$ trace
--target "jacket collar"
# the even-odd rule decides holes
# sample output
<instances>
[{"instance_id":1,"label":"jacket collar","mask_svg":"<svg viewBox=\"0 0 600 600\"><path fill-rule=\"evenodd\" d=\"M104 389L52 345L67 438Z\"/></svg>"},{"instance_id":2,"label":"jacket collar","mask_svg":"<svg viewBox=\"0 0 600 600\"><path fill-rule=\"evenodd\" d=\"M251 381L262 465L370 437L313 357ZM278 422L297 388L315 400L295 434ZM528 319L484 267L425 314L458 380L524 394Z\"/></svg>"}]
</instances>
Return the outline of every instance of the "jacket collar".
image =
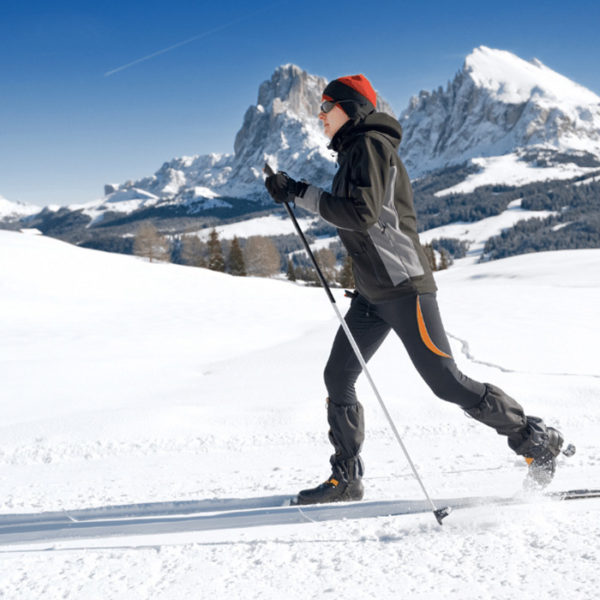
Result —
<instances>
[{"instance_id":1,"label":"jacket collar","mask_svg":"<svg viewBox=\"0 0 600 600\"><path fill-rule=\"evenodd\" d=\"M369 132L376 132L385 137L396 151L402 138L402 128L399 122L394 118L387 114L379 112L372 112L364 118L349 120L338 130L332 139L328 147L333 150L339 153L343 153L355 138L366 134Z\"/></svg>"},{"instance_id":2,"label":"jacket collar","mask_svg":"<svg viewBox=\"0 0 600 600\"><path fill-rule=\"evenodd\" d=\"M354 130L359 121L349 120L339 129L333 137L328 147L333 150L339 153L343 151L349 140L354 137Z\"/></svg>"}]
</instances>

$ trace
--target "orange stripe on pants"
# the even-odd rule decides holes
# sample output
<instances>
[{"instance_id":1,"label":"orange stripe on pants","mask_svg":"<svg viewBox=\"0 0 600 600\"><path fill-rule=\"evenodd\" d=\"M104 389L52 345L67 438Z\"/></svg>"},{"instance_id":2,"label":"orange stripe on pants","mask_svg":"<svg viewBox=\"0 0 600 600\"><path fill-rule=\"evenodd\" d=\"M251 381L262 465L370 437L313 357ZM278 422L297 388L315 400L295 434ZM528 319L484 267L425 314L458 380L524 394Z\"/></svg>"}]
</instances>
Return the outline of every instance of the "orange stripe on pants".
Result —
<instances>
[{"instance_id":1,"label":"orange stripe on pants","mask_svg":"<svg viewBox=\"0 0 600 600\"><path fill-rule=\"evenodd\" d=\"M437 347L430 337L426 327L423 315L421 308L420 301L419 297L417 295L417 319L419 332L422 340L429 350L437 355L448 358L453 358L441 350Z\"/></svg>"}]
</instances>

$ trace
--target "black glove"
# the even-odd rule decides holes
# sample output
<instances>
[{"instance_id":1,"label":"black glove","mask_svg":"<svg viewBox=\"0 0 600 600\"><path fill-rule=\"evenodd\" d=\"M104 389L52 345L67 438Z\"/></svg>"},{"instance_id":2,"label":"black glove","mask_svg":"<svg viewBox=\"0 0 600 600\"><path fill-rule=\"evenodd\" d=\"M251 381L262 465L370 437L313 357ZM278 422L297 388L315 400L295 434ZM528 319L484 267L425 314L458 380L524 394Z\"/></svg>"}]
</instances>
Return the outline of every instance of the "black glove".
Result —
<instances>
[{"instance_id":1,"label":"black glove","mask_svg":"<svg viewBox=\"0 0 600 600\"><path fill-rule=\"evenodd\" d=\"M281 171L266 178L265 185L269 193L277 203L289 202L293 202L295 197L302 197L309 184L297 181L291 178L284 172Z\"/></svg>"}]
</instances>

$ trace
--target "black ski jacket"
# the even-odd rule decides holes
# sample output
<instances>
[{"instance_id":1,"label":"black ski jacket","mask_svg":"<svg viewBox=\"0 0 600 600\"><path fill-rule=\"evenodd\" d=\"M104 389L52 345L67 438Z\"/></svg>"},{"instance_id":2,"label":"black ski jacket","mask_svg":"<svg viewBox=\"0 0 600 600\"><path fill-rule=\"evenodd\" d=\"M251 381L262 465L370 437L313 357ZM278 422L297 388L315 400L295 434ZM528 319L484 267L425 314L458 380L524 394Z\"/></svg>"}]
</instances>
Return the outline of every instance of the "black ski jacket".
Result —
<instances>
[{"instance_id":1,"label":"black ski jacket","mask_svg":"<svg viewBox=\"0 0 600 600\"><path fill-rule=\"evenodd\" d=\"M341 127L332 140L330 147L338 152L339 169L334 178L331 193L310 185L301 197L295 198L296 204L319 215L336 228L343 243L353 260L353 272L358 291L371 302L382 302L415 293L429 293L437 291L432 272L418 237L411 184L406 170L397 153L402 133L401 125L392 117L384 113L373 112L358 122L349 121Z\"/></svg>"}]
</instances>

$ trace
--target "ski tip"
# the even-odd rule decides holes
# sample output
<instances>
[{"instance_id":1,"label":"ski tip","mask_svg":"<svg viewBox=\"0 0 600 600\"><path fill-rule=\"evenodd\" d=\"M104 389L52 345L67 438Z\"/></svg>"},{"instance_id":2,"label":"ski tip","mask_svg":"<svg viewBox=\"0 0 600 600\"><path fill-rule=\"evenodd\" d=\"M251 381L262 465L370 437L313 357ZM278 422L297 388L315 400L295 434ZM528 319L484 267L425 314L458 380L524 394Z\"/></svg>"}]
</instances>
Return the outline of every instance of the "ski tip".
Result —
<instances>
[{"instance_id":1,"label":"ski tip","mask_svg":"<svg viewBox=\"0 0 600 600\"><path fill-rule=\"evenodd\" d=\"M434 515L440 526L443 524L443 519L449 515L451 513L452 509L449 505L445 507L441 508L434 511Z\"/></svg>"}]
</instances>

